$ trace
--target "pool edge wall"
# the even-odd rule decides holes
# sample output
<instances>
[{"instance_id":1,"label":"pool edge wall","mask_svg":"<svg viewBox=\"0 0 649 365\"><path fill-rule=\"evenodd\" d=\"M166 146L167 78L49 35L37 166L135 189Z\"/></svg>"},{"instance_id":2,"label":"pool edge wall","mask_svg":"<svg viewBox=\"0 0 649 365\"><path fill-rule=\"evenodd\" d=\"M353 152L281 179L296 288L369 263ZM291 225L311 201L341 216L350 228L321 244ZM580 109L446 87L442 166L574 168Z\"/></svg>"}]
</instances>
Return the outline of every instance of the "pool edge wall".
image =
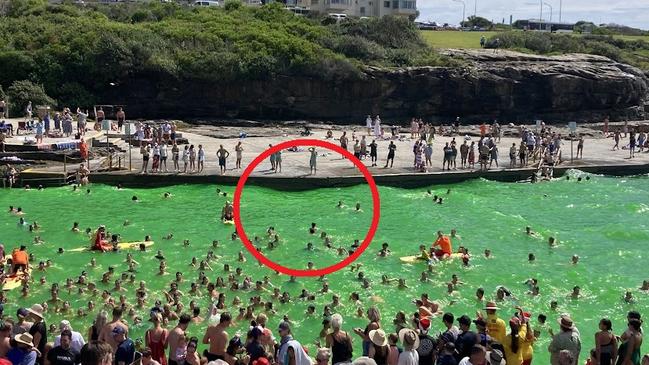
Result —
<instances>
[{"instance_id":1,"label":"pool edge wall","mask_svg":"<svg viewBox=\"0 0 649 365\"><path fill-rule=\"evenodd\" d=\"M451 184L479 178L503 182L515 182L529 179L535 168L517 169L480 172L459 171L412 174L382 174L373 176L377 185L405 188L419 188L439 184ZM155 175L96 173L91 175L91 182L113 185L120 183L127 187L156 187L186 184L196 184L237 185L238 176L205 175ZM312 177L250 176L247 183L254 185L280 190L298 191L319 188L346 187L367 183L363 176L319 177ZM568 170L575 169L594 174L613 176L629 176L649 173L649 163L639 165L599 165L572 167L558 167L554 169L554 177L562 177Z\"/></svg>"}]
</instances>

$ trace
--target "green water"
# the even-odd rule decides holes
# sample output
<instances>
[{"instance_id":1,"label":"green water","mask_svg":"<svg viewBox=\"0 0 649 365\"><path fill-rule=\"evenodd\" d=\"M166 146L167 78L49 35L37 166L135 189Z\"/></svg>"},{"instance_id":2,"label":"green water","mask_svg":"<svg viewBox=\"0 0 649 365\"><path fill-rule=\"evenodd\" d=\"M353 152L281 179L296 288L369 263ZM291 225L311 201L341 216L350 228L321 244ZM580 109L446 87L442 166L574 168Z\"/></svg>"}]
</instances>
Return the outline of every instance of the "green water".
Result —
<instances>
[{"instance_id":1,"label":"green water","mask_svg":"<svg viewBox=\"0 0 649 365\"><path fill-rule=\"evenodd\" d=\"M502 317L511 316L517 303L535 315L545 313L556 332L556 318L560 312L570 312L582 332L583 358L593 345L592 338L601 317L612 318L616 334L622 331L626 311L637 308L642 312L649 302L646 294L637 289L646 277L640 265L647 256L645 248L649 237L648 177L610 178L594 176L590 181L563 180L539 184L508 184L479 180L448 186L432 186L433 193L444 195L444 205L434 205L424 189L404 189L380 187L382 213L380 225L372 244L358 261L371 281L371 289L363 289L355 274L346 269L327 277L333 292L341 294L344 306L337 309L345 318L344 328L364 327L367 321L355 317L357 307L348 300L349 292L360 292L364 310L378 299L385 329L393 331L392 319L398 310L414 312L411 299L426 291L457 316L467 313L471 316L481 307L474 299L475 289L482 286L491 298L497 285L506 285L518 299L500 303ZM316 278L299 278L295 284L257 264L241 243L230 238L234 228L219 223L218 216L225 199L216 195L216 186L175 186L158 189L122 189L93 185L90 194L68 188L53 188L42 191L0 190L0 207L21 206L29 223L36 219L43 228L35 234L17 226L18 217L5 212L0 215L0 240L7 250L26 243L37 260L53 259L54 266L45 273L34 271L36 281L45 274L48 284L33 283L30 297L21 299L19 289L9 292L5 315L13 315L17 307L48 299L50 285L78 275L85 268L101 290L114 287L99 281L109 265L115 265L118 274L128 269L123 264L126 253L55 253L58 247L69 249L87 245L87 236L70 232L72 222L78 221L83 228L105 224L109 231L120 233L124 241L139 241L149 234L156 242L151 252L132 252L140 263L135 282L145 279L150 290L149 308L161 289L168 286L177 270L186 273L180 289L186 293L200 271L189 265L192 257L203 258L216 238L222 245L214 251L223 258L211 263L215 271L206 273L212 282L219 275L228 281L222 263L241 268L256 281L268 274L273 283L292 295L293 304L274 303L278 314L269 317L273 330L285 312L294 321L297 338L314 349L313 343L319 332L323 305L331 303L331 294L316 296L317 315L312 318L303 314L308 304L297 299L302 287L315 292L322 286ZM267 253L270 258L293 268L303 269L310 260L319 268L341 259L336 252L325 249L319 237L307 233L311 221L332 236L334 245L348 247L355 238L363 238L371 218L371 200L367 186L339 189L323 189L297 193L280 192L247 186L242 198L242 221L251 240L257 234L265 248L265 229L273 224L281 236L280 247ZM425 265L403 265L397 257L416 253L419 243L432 243L438 228L447 232L455 227L462 239L454 241L454 249L461 244L469 248L473 256L469 267L462 267L460 262L447 262L436 266L429 283L418 282ZM83 318L52 313L46 315L48 325L70 316L75 329L85 334L94 314ZM91 297L61 289L61 299L71 301L73 308L84 307ZM534 347L537 363L548 363L548 337L544 334ZM163 249L171 275L157 276L158 260L153 257L155 249ZM379 281L382 274L406 278L409 289L397 289L396 284L384 285ZM446 284L455 272L464 283L453 298L446 294ZM523 282L531 276L539 279L541 296L530 297ZM382 242L388 242L393 253L387 259L375 256ZM236 295L245 300L255 292L226 290L229 305ZM208 298L185 297L185 307L192 298L202 307L202 316L207 316ZM621 300L626 288L632 288L638 302L629 305ZM573 300L567 297L575 284L582 288L582 299ZM204 332L205 324L191 326L188 332L200 338ZM543 238L528 238L522 231L528 224ZM130 303L135 304L135 284L125 284ZM548 236L556 236L559 246L550 250L547 244ZM132 337L141 337L148 323L133 329ZM551 313L549 302L554 299L560 303L557 313ZM44 245L30 244L36 234L46 240ZM485 248L492 249L493 257L486 260L482 254ZM246 263L237 262L238 251L245 251ZM578 265L570 265L573 253L582 257ZM432 322L435 332L443 328L440 318ZM536 263L527 263L527 256L532 251L537 257ZM87 265L93 256L98 260L97 269ZM355 355L360 355L360 340L355 338ZM338 209L335 204L342 199L349 208ZM354 212L353 205L359 201L364 212ZM313 252L304 249L310 240L317 250ZM166 190L174 194L169 200L161 197ZM173 240L161 240L170 231L174 234ZM134 194L140 198L140 204L130 201ZM190 239L189 247L183 247L183 239ZM127 219L133 224L125 227L121 224ZM236 329L246 328L243 320Z\"/></svg>"}]
</instances>

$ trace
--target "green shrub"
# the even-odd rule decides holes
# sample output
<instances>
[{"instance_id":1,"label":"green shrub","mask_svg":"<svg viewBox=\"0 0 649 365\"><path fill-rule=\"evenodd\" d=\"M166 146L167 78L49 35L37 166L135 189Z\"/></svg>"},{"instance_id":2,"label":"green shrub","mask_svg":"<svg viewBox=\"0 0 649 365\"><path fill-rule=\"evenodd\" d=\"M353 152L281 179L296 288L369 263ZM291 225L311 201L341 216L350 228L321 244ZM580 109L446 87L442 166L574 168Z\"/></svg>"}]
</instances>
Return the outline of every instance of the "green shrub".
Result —
<instances>
[{"instance_id":1,"label":"green shrub","mask_svg":"<svg viewBox=\"0 0 649 365\"><path fill-rule=\"evenodd\" d=\"M14 115L23 115L25 109L29 101L31 101L34 108L39 105L55 105L56 101L46 94L42 85L32 83L31 81L25 80L13 82L7 91L7 97L10 102L10 112Z\"/></svg>"}]
</instances>

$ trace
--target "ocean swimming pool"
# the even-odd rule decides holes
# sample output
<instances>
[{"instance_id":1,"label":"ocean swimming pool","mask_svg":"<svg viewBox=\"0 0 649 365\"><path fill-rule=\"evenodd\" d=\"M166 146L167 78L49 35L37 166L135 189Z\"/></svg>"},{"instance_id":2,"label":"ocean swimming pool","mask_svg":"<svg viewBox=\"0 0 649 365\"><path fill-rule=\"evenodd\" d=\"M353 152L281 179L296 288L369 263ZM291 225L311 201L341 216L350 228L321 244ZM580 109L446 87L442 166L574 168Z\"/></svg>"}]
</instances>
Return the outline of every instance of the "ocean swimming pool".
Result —
<instances>
[{"instance_id":1,"label":"ocean swimming pool","mask_svg":"<svg viewBox=\"0 0 649 365\"><path fill-rule=\"evenodd\" d=\"M616 178L595 176L577 183L574 172L571 179L539 184L510 184L482 180L418 189L381 188L381 222L371 245L357 261L371 282L370 289L363 289L356 273L346 269L328 276L331 294L317 294L314 302L303 302L297 298L303 288L315 293L323 284L316 278L298 278L296 282L257 264L240 242L230 239L235 227L224 225L218 220L223 202L231 197L234 187L218 187L228 192L229 197L216 196L217 185L186 185L152 189L121 189L105 185L90 185L91 194L66 188L0 191L0 240L8 251L24 243L35 256L34 267L42 260L51 259L54 265L44 273L35 270L29 298L20 298L20 289L9 292L4 315L14 315L16 308L47 300L51 283L77 277L85 269L101 291L114 285L100 283L101 275L112 264L118 274L127 270L124 260L127 252L115 253L72 252L56 253L59 246L67 250L88 245L89 237L70 231L73 222L79 222L82 229L105 224L108 231L119 233L124 241L140 241L149 234L156 243L147 253L131 251L140 264L134 284L125 284L127 298L133 305L138 280L145 280L150 291L148 309L163 288L167 288L178 270L186 274L180 289L187 294L191 282L198 278L199 270L189 265L192 257L204 258L214 239L221 242L215 253L222 257L210 264L214 271L205 272L211 282L220 276L228 280L222 264L241 269L255 281L268 275L272 283L291 294L293 304L274 303L277 314L269 317L273 331L284 313L294 322L294 332L312 351L321 327L323 305L331 303L332 293L340 294L343 306L333 310L345 316L344 328L364 327L368 320L356 317L357 305L349 301L349 293L359 292L363 309L375 304L381 310L383 328L393 332L392 320L397 311L415 312L411 300L426 292L456 316L472 315L483 306L475 300L475 290L482 286L492 298L498 285L505 285L517 298L500 303L500 316L507 319L518 304L535 316L543 312L556 332L556 317L564 311L571 314L582 334L582 358L591 347L599 318L610 317L616 334L623 330L626 311L636 309L642 312L649 302L646 294L638 289L646 276L640 265L647 256L649 205L646 201L648 176ZM371 200L367 186L288 193L247 185L242 200L242 220L251 241L256 234L264 248L267 227L273 225L281 236L280 247L266 254L272 259L295 268L305 268L309 260L320 268L341 259L335 251L325 249L319 236L307 233L311 221L333 238L333 245L349 247L355 238L362 239L371 221ZM467 268L457 260L436 265L428 283L418 281L425 264L403 265L398 257L415 254L419 244L431 245L438 229L447 232L454 227L462 238L453 242L454 249L463 244L473 256ZM78 318L75 313L61 314L51 311L45 316L49 325L71 316L74 329L86 333L94 315ZM38 221L42 228L36 234L17 225L18 217L5 212L10 205L23 208L27 222ZM60 298L70 301L74 309L85 306L91 297L61 288ZM544 333L535 346L535 362L548 363L548 337ZM158 276L158 261L154 256L157 249L164 250L169 274ZM464 282L453 296L446 295L446 284L454 273ZM407 289L381 284L381 275L406 279ZM202 296L185 295L184 305L195 299L205 317L210 300ZM236 314L230 303L236 295L245 300L257 291L225 291L229 309ZM538 278L541 295L534 297L527 294L526 278ZM141 337L150 324L146 321L132 329L132 338ZM201 339L206 323L189 327L188 333ZM383 242L389 243L392 255L385 258L376 256ZM634 304L625 303L621 296L630 288L637 300ZM574 285L581 286L582 298L575 300L568 298ZM444 197L443 205L434 204L426 189ZM524 235L525 225L542 235L536 239ZM317 306L315 317L303 315L309 303ZM442 318L433 320L433 333L443 330ZM546 241L550 235L557 238L559 246L550 249ZM355 356L360 355L360 338L354 338ZM560 303L556 313L549 309L551 299ZM31 243L37 234L45 241L41 246ZM247 262L237 262L238 251L244 251ZM580 255L579 265L570 264L572 254ZM537 255L534 263L527 262L528 252ZM355 212L353 206L359 201L364 212ZM87 265L93 257L98 261L96 269ZM485 259L482 253L489 248L493 258ZM245 330L247 321L241 321L235 328ZM37 282L43 274L48 280L44 286ZM304 249L311 240L316 251ZM335 208L340 199L348 208ZM162 198L166 191L173 193L171 199ZM139 204L131 201L133 194L139 197ZM174 239L161 239L172 231ZM185 238L190 240L189 246L182 245ZM140 314L146 319L147 309Z\"/></svg>"}]
</instances>

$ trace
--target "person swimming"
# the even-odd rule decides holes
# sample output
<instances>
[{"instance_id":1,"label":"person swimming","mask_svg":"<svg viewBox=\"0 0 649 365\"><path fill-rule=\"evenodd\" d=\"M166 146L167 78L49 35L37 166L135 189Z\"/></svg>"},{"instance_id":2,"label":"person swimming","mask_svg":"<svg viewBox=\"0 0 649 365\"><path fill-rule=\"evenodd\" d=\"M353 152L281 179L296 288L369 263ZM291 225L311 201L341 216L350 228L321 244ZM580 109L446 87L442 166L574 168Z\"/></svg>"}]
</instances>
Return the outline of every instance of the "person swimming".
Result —
<instances>
[{"instance_id":1,"label":"person swimming","mask_svg":"<svg viewBox=\"0 0 649 365\"><path fill-rule=\"evenodd\" d=\"M78 232L80 231L79 227L79 223L74 221L73 226L71 230L73 232Z\"/></svg>"},{"instance_id":2,"label":"person swimming","mask_svg":"<svg viewBox=\"0 0 649 365\"><path fill-rule=\"evenodd\" d=\"M222 209L221 216L221 220L224 221L232 221L234 218L234 210L233 206L231 202L227 201Z\"/></svg>"},{"instance_id":3,"label":"person swimming","mask_svg":"<svg viewBox=\"0 0 649 365\"><path fill-rule=\"evenodd\" d=\"M341 209L345 207L345 204L344 206L343 201L339 201L337 205L337 208Z\"/></svg>"},{"instance_id":4,"label":"person swimming","mask_svg":"<svg viewBox=\"0 0 649 365\"><path fill-rule=\"evenodd\" d=\"M316 223L311 223L311 227L309 229L309 233L311 234L315 234L317 230Z\"/></svg>"}]
</instances>

